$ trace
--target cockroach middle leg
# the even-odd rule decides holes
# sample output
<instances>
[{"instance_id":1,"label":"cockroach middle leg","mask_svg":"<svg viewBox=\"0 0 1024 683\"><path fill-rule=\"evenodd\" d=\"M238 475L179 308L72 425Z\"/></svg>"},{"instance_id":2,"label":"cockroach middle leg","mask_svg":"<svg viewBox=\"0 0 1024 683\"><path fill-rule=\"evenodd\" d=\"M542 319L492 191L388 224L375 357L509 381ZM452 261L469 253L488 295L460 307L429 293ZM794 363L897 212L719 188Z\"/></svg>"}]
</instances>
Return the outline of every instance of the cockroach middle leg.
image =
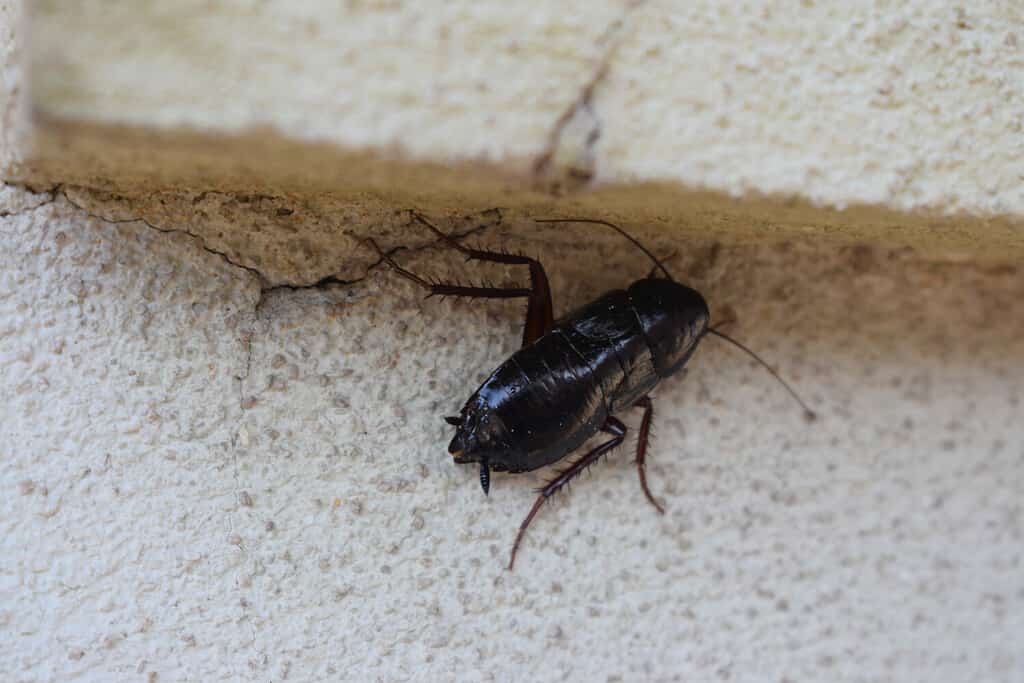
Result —
<instances>
[{"instance_id":1,"label":"cockroach middle leg","mask_svg":"<svg viewBox=\"0 0 1024 683\"><path fill-rule=\"evenodd\" d=\"M641 487L647 499L657 510L660 514L664 514L664 509L655 499L649 490L646 478L645 463L650 430L653 414L653 405L649 396L644 396L635 403L635 407L641 407L644 411L638 435L636 462Z\"/></svg>"},{"instance_id":2,"label":"cockroach middle leg","mask_svg":"<svg viewBox=\"0 0 1024 683\"><path fill-rule=\"evenodd\" d=\"M624 441L627 430L624 424L613 416L608 416L601 430L614 435L611 439L597 446L560 473L542 488L534 504L521 525L512 548L508 570L513 568L517 551L528 527L544 502L560 489L598 460L605 454L619 445Z\"/></svg>"}]
</instances>

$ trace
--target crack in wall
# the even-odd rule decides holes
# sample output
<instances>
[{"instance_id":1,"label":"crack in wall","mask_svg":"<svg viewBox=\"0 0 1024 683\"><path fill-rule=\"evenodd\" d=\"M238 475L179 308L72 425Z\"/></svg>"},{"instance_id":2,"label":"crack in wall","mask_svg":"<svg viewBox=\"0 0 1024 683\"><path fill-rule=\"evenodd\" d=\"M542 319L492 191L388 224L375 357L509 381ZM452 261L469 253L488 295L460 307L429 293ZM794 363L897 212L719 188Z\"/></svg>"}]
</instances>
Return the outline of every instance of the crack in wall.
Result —
<instances>
[{"instance_id":1,"label":"crack in wall","mask_svg":"<svg viewBox=\"0 0 1024 683\"><path fill-rule=\"evenodd\" d=\"M243 375L239 379L239 404L243 413L251 406L254 399L246 397L245 388L251 376L253 359L253 344L256 337L256 329L263 316L262 311L270 296L279 292L296 292L306 290L319 290L334 287L343 288L355 286L367 280L373 272L387 263L385 257L378 257L376 261L368 265L361 276L348 280L340 278L336 275L328 275L312 283L301 285L285 283L269 286L261 286L258 298L254 306L252 321L248 331L245 335L245 359ZM493 208L482 213L495 212L499 219L493 224L485 223L462 232L455 232L448 234L453 240L460 241L472 236L481 234L502 224L503 216L500 208ZM444 246L439 240L416 247L397 246L383 252L387 258L401 251L413 254L432 248ZM349 236L361 242L363 238L351 232L346 232Z\"/></svg>"},{"instance_id":2,"label":"crack in wall","mask_svg":"<svg viewBox=\"0 0 1024 683\"><path fill-rule=\"evenodd\" d=\"M121 224L140 223L151 229L164 234L182 234L192 238L200 248L209 253L217 256L229 265L243 270L256 277L259 282L264 283L266 279L258 269L236 262L225 253L211 248L207 246L202 236L187 230L179 228L164 228L153 223L142 216L119 219L110 218L94 212L69 197L66 185L58 185L57 189L68 204L82 212L88 217L110 224Z\"/></svg>"},{"instance_id":3,"label":"crack in wall","mask_svg":"<svg viewBox=\"0 0 1024 683\"><path fill-rule=\"evenodd\" d=\"M566 175L583 183L589 182L596 173L592 156L593 147L601 137L601 122L594 110L592 102L593 92L608 73L608 63L602 63L586 84L577 99L572 102L556 121L544 150L534 163L532 171L535 177L542 178L551 174L553 161L560 151L563 137L571 122L584 118L589 118L591 125L584 142L583 149L574 152L572 161L565 170Z\"/></svg>"},{"instance_id":4,"label":"crack in wall","mask_svg":"<svg viewBox=\"0 0 1024 683\"><path fill-rule=\"evenodd\" d=\"M122 218L111 218L88 208L81 202L71 198L66 185L58 184L48 191L51 195L48 200L26 211L55 202L60 196L72 207L80 211L87 217L112 225L136 223L163 234L179 234L191 238L201 249L217 257L227 264L253 277L260 290L253 309L252 320L248 330L241 335L241 341L245 350L245 356L241 375L235 377L239 384L238 393L239 407L244 412L250 406L245 394L245 386L251 376L253 360L253 344L264 306L270 295L281 291L296 292L304 290L321 290L337 287L342 288L354 286L364 281L377 269L386 263L386 258L379 257L365 268L361 276L351 279L345 279L336 274L329 274L311 283L299 284L286 282L271 284L271 279L257 268L240 263L224 252L207 246L203 236L186 229L163 227L142 216ZM462 232L450 233L452 239L459 241L501 225L504 219L501 208L493 208L480 213L496 213L497 221L493 223L484 223ZM417 247L396 246L384 253L389 257L400 251L415 253L440 246L440 241L433 241ZM239 195L238 198L259 199L280 199L271 195ZM193 205L197 204L214 191L204 191L192 199ZM346 232L348 236L361 242L364 238L352 232Z\"/></svg>"},{"instance_id":5,"label":"crack in wall","mask_svg":"<svg viewBox=\"0 0 1024 683\"><path fill-rule=\"evenodd\" d=\"M110 224L122 224L139 223L162 234L181 234L192 238L201 249L216 256L226 263L255 277L260 287L260 295L256 305L257 314L261 308L267 294L282 290L293 291L312 289L324 289L332 286L345 287L360 283L385 262L384 258L378 258L365 269L362 275L351 279L340 278L337 273L329 274L309 283L275 282L258 268L238 262L227 253L208 246L203 236L187 229L163 227L142 216L123 218L111 218L91 210L69 196L66 185L58 184L50 191L54 196L48 201L33 208L54 202L59 194L70 205L88 217ZM497 213L498 219L494 224L483 224L462 232L452 232L449 236L457 242L502 224L502 211L496 207L480 213ZM385 252L388 257L402 250L414 253L437 246L435 241L416 247L397 246ZM263 194L233 196L240 200L251 200L258 199L275 200L281 197ZM224 194L211 191L204 191L191 200L194 205L213 194ZM366 238L347 230L348 236L361 242ZM115 200L124 200L115 196Z\"/></svg>"},{"instance_id":6,"label":"crack in wall","mask_svg":"<svg viewBox=\"0 0 1024 683\"><path fill-rule=\"evenodd\" d=\"M33 189L29 186L18 185L7 181L4 181L2 186L27 193L32 196L47 195L49 196L37 204L14 210L6 210L0 211L0 218L15 217L28 214L41 208L52 204L57 200L60 184L56 184L51 189L39 191Z\"/></svg>"},{"instance_id":7,"label":"crack in wall","mask_svg":"<svg viewBox=\"0 0 1024 683\"><path fill-rule=\"evenodd\" d=\"M608 43L593 72L584 83L579 95L556 120L548 137L548 142L533 164L532 172L537 182L553 194L559 194L564 189L575 190L589 183L596 175L596 160L594 156L594 148L602 133L602 122L593 104L594 93L606 78L611 68L613 58L622 41L628 19L635 10L645 4L646 0L640 0L629 3L620 17L610 23L598 39L598 44ZM578 139L566 142L567 134L572 128L585 128L582 140ZM567 157L565 164L556 164L556 157ZM554 166L565 166L561 170Z\"/></svg>"}]
</instances>

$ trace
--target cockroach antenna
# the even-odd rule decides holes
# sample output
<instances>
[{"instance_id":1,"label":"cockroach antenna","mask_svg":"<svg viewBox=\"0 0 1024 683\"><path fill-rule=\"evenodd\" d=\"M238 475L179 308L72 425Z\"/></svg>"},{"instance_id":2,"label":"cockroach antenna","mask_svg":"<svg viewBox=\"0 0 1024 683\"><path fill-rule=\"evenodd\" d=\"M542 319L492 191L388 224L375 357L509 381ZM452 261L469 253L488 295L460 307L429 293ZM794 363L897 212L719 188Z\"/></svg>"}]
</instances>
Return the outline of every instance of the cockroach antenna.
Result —
<instances>
[{"instance_id":1,"label":"cockroach antenna","mask_svg":"<svg viewBox=\"0 0 1024 683\"><path fill-rule=\"evenodd\" d=\"M676 281L665 267L645 246L619 226L603 220L595 219L577 218L544 219L534 219L538 223L578 223L602 225L610 228L616 231L628 240L645 254L665 275L670 281Z\"/></svg>"},{"instance_id":2,"label":"cockroach antenna","mask_svg":"<svg viewBox=\"0 0 1024 683\"><path fill-rule=\"evenodd\" d=\"M769 372L788 392L802 408L804 412L805 419L812 421L817 419L817 414L809 408L790 385L767 363L754 352L746 346L738 341L715 328L708 328L705 330L705 334L712 334L730 343L746 353Z\"/></svg>"},{"instance_id":3,"label":"cockroach antenna","mask_svg":"<svg viewBox=\"0 0 1024 683\"><path fill-rule=\"evenodd\" d=\"M736 340L714 328L707 328L705 334L710 333L723 339L745 352L761 365L778 381L799 404L804 411L805 418L814 421L817 417L816 413L810 409L794 390L781 376L753 351ZM595 219L577 218L573 217L561 219L534 219L538 223L550 223L567 222L603 225L616 231L628 240L645 254L665 275L670 280L675 281L660 260L655 257L645 246L619 226L603 220Z\"/></svg>"}]
</instances>

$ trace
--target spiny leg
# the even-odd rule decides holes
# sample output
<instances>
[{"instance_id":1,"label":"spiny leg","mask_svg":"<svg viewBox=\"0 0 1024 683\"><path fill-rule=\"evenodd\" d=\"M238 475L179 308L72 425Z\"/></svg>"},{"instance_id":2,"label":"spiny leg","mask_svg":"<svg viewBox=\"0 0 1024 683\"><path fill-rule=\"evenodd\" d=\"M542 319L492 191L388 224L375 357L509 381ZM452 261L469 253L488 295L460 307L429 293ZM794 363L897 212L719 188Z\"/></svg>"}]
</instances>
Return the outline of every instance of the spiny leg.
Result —
<instances>
[{"instance_id":1,"label":"spiny leg","mask_svg":"<svg viewBox=\"0 0 1024 683\"><path fill-rule=\"evenodd\" d=\"M613 434L613 438L597 446L560 473L542 488L534 504L521 525L512 548L508 570L513 568L517 551L528 527L544 502L560 489L594 463L603 455L623 442L626 434L626 426L616 418L609 416L602 428L603 431Z\"/></svg>"},{"instance_id":2,"label":"spiny leg","mask_svg":"<svg viewBox=\"0 0 1024 683\"><path fill-rule=\"evenodd\" d=\"M472 249L463 245L433 225L418 213L410 213L414 219L429 229L450 247L466 255L468 259L512 265L528 265L530 270L531 287L525 290L519 289L505 291L529 292L525 295L519 294L515 296L528 296L528 308L524 328L522 345L526 346L550 330L553 323L553 305L549 282L542 264L535 259L521 255ZM465 296L473 296L468 294L461 294Z\"/></svg>"},{"instance_id":3,"label":"spiny leg","mask_svg":"<svg viewBox=\"0 0 1024 683\"><path fill-rule=\"evenodd\" d=\"M523 298L532 296L532 290L525 288L503 288L467 286L442 283L432 283L399 266L392 257L382 250L372 238L368 238L364 241L375 249L382 260L389 264L396 273L430 292L430 296L438 295L443 296L463 296L471 298Z\"/></svg>"},{"instance_id":4,"label":"spiny leg","mask_svg":"<svg viewBox=\"0 0 1024 683\"><path fill-rule=\"evenodd\" d=\"M549 282L543 267L539 261L520 255L505 254L468 248L441 231L416 212L411 212L412 217L434 233L449 246L467 255L468 259L516 265L528 265L530 269L531 288L505 288L465 286L447 283L432 283L399 266L390 255L383 251L371 237L365 241L400 275L428 291L429 295L460 296L471 298L528 298L528 305L521 346L526 346L550 330L553 324L553 306ZM486 496L489 489L490 473L487 462L480 462L480 481ZM445 417L446 422L454 426L462 424L459 417Z\"/></svg>"},{"instance_id":5,"label":"spiny leg","mask_svg":"<svg viewBox=\"0 0 1024 683\"><path fill-rule=\"evenodd\" d=\"M645 470L645 461L650 430L653 414L653 405L649 396L644 396L635 403L635 407L640 407L644 409L642 420L638 435L636 459L640 483L643 491L648 500L662 515L665 511L662 506L655 500L648 487Z\"/></svg>"}]
</instances>

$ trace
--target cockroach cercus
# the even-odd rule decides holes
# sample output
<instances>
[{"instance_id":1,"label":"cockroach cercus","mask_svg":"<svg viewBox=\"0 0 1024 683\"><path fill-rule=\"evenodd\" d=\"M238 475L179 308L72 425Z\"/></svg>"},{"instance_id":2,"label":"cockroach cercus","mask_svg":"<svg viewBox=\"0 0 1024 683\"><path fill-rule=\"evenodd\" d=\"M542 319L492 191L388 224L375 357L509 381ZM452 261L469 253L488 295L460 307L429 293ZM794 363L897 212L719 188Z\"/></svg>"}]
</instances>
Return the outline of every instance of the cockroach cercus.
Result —
<instances>
[{"instance_id":1,"label":"cockroach cercus","mask_svg":"<svg viewBox=\"0 0 1024 683\"><path fill-rule=\"evenodd\" d=\"M606 221L580 218L542 219L539 223L586 223L604 225L620 233L655 263L648 277L633 282L627 289L614 289L555 321L548 279L540 261L525 256L467 248L416 213L412 217L470 260L529 266L531 286L527 288L504 288L430 282L401 267L370 238L367 242L394 271L434 295L500 299L525 298L528 304L521 348L495 370L463 406L459 416L444 419L457 429L448 449L456 464L478 464L481 487L488 494L491 471L517 473L532 471L563 459L600 431L610 437L578 458L540 489L538 497L520 527L512 547L509 564L511 570L525 532L544 502L588 467L624 441L628 429L615 415L633 407L643 409L635 458L642 492L659 513L665 512L649 491L644 470L653 409L650 393L660 381L680 371L707 334L719 337L745 352L769 371L802 407L808 420L816 417L795 392L770 366L744 345L710 325L709 307L700 293L674 280L664 265L651 252L621 228ZM659 269L665 278L653 277Z\"/></svg>"}]
</instances>

